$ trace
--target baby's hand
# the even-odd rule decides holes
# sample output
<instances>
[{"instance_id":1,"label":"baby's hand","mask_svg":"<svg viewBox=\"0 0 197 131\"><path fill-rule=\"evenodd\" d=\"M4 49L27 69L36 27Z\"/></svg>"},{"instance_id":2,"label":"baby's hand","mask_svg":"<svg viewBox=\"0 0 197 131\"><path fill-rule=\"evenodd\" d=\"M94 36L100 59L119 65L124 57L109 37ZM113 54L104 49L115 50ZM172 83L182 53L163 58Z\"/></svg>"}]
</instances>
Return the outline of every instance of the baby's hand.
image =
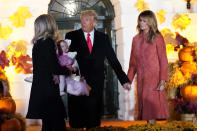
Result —
<instances>
[{"instance_id":1,"label":"baby's hand","mask_svg":"<svg viewBox=\"0 0 197 131\"><path fill-rule=\"evenodd\" d=\"M85 80L82 76L80 79L80 81L84 81Z\"/></svg>"},{"instance_id":2,"label":"baby's hand","mask_svg":"<svg viewBox=\"0 0 197 131\"><path fill-rule=\"evenodd\" d=\"M75 67L73 67L73 71L76 72L77 70L77 68Z\"/></svg>"},{"instance_id":3,"label":"baby's hand","mask_svg":"<svg viewBox=\"0 0 197 131\"><path fill-rule=\"evenodd\" d=\"M66 66L71 72L74 71L73 67L71 65L67 65L69 66Z\"/></svg>"},{"instance_id":4,"label":"baby's hand","mask_svg":"<svg viewBox=\"0 0 197 131\"><path fill-rule=\"evenodd\" d=\"M87 92L86 96L89 96L91 89L91 88L86 82L86 87L88 90L88 94Z\"/></svg>"}]
</instances>

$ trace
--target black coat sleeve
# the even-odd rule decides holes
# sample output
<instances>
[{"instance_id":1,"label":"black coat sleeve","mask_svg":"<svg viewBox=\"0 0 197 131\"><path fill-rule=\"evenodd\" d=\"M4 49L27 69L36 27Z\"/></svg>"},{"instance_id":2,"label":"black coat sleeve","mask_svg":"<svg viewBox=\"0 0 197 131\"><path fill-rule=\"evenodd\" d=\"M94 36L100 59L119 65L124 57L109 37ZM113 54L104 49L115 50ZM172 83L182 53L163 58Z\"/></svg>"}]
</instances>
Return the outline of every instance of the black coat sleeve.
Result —
<instances>
[{"instance_id":1,"label":"black coat sleeve","mask_svg":"<svg viewBox=\"0 0 197 131\"><path fill-rule=\"evenodd\" d=\"M64 67L61 67L58 61L57 54L56 56L55 44L53 40L51 39L46 39L44 43L43 42L44 46L45 50L44 50L46 55L45 56L47 57L45 57L48 64L48 66L50 70L53 74L59 75L62 74L69 75L69 71L68 68Z\"/></svg>"},{"instance_id":2,"label":"black coat sleeve","mask_svg":"<svg viewBox=\"0 0 197 131\"><path fill-rule=\"evenodd\" d=\"M71 51L76 51L76 47L74 46L76 46L73 41L75 38L74 39L75 33L76 32L70 32L66 34L65 39L70 39L71 40L71 44L69 48L69 51L73 52Z\"/></svg>"},{"instance_id":3,"label":"black coat sleeve","mask_svg":"<svg viewBox=\"0 0 197 131\"><path fill-rule=\"evenodd\" d=\"M123 70L122 69L121 65L118 60L114 51L110 43L109 37L106 35L105 34L106 48L106 55L107 59L114 70L119 80L122 85L128 82L130 82L127 76Z\"/></svg>"}]
</instances>

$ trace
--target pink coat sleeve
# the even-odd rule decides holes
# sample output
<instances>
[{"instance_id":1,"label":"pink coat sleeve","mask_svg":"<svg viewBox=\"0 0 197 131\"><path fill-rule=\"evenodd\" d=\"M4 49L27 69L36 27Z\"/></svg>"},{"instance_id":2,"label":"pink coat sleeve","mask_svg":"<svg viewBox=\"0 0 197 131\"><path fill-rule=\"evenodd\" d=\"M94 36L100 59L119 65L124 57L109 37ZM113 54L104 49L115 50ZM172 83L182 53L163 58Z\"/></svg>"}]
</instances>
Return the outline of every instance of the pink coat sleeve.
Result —
<instances>
[{"instance_id":1,"label":"pink coat sleeve","mask_svg":"<svg viewBox=\"0 0 197 131\"><path fill-rule=\"evenodd\" d=\"M157 51L159 60L160 68L160 80L163 80L168 81L168 62L166 52L166 46L162 35L158 35L158 37L156 41Z\"/></svg>"},{"instance_id":2,"label":"pink coat sleeve","mask_svg":"<svg viewBox=\"0 0 197 131\"><path fill-rule=\"evenodd\" d=\"M135 53L134 54L135 43L133 38L132 45L130 58L129 67L127 75L131 83L132 83L132 82L137 70L136 67L135 55L134 57Z\"/></svg>"}]
</instances>

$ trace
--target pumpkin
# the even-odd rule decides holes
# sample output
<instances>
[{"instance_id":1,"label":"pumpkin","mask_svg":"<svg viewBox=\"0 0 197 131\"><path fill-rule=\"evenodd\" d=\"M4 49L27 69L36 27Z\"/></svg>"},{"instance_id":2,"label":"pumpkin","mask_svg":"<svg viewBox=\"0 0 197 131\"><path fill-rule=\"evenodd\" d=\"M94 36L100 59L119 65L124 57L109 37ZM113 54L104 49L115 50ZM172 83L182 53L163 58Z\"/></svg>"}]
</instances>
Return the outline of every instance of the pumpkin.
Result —
<instances>
[{"instance_id":1,"label":"pumpkin","mask_svg":"<svg viewBox=\"0 0 197 131\"><path fill-rule=\"evenodd\" d=\"M188 73L193 74L197 74L197 70L196 63L194 62L186 62L182 63L182 64L180 69L184 75Z\"/></svg>"},{"instance_id":2,"label":"pumpkin","mask_svg":"<svg viewBox=\"0 0 197 131\"><path fill-rule=\"evenodd\" d=\"M7 120L3 123L2 123L1 127L1 131L21 131L21 126L19 120L15 119L17 118L13 118L8 120Z\"/></svg>"},{"instance_id":3,"label":"pumpkin","mask_svg":"<svg viewBox=\"0 0 197 131\"><path fill-rule=\"evenodd\" d=\"M186 85L182 87L180 91L181 95L183 98L184 99L189 101L193 101L197 100L197 85Z\"/></svg>"},{"instance_id":4,"label":"pumpkin","mask_svg":"<svg viewBox=\"0 0 197 131\"><path fill-rule=\"evenodd\" d=\"M11 113L15 113L16 109L16 105L15 102L12 98L8 97L5 97L1 99L0 102L0 111L6 113L10 114Z\"/></svg>"},{"instance_id":5,"label":"pumpkin","mask_svg":"<svg viewBox=\"0 0 197 131\"><path fill-rule=\"evenodd\" d=\"M179 54L179 59L182 61L193 61L194 60L195 52L194 48L190 46L186 47L180 50L178 56Z\"/></svg>"}]
</instances>

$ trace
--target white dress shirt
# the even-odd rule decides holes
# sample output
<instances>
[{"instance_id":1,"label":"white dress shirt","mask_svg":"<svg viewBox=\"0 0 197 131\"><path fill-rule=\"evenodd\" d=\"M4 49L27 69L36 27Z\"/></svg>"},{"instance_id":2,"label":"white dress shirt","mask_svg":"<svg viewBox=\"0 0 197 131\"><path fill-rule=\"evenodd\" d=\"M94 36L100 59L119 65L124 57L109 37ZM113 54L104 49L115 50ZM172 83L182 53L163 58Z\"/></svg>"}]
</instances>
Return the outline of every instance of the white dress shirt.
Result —
<instances>
[{"instance_id":1,"label":"white dress shirt","mask_svg":"<svg viewBox=\"0 0 197 131\"><path fill-rule=\"evenodd\" d=\"M94 29L90 32L89 32L92 45L93 47L94 39ZM88 33L86 32L84 32L84 35L87 42L87 37Z\"/></svg>"}]
</instances>

